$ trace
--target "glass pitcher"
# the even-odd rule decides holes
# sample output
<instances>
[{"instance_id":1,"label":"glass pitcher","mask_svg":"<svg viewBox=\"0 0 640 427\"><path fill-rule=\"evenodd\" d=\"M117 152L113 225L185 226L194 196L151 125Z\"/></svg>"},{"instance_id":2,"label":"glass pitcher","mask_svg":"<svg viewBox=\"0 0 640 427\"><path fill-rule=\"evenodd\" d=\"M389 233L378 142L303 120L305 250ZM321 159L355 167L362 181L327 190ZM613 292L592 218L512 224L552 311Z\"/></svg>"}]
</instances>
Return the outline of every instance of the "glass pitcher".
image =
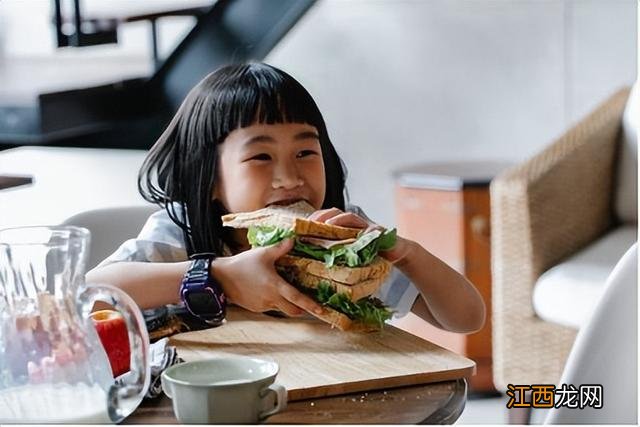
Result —
<instances>
[{"instance_id":1,"label":"glass pitcher","mask_svg":"<svg viewBox=\"0 0 640 427\"><path fill-rule=\"evenodd\" d=\"M131 298L119 289L105 285L86 285L84 281L90 236L89 230L83 228L62 226L38 226L0 230L0 423L117 423L137 408L149 385L149 339L141 312ZM105 352L89 315L95 301L103 301L115 307L123 316L127 325L131 349L130 374L116 384Z\"/></svg>"}]
</instances>

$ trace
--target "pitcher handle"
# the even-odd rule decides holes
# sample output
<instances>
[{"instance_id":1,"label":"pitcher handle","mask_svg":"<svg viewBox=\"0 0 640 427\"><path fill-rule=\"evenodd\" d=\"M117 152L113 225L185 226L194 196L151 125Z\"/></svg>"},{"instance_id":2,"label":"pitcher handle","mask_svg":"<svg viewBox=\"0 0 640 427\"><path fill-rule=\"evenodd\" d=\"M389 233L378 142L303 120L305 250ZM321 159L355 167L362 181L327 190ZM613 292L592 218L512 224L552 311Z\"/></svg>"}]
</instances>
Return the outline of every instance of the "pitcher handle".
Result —
<instances>
[{"instance_id":1,"label":"pitcher handle","mask_svg":"<svg viewBox=\"0 0 640 427\"><path fill-rule=\"evenodd\" d=\"M104 284L92 284L85 287L79 294L79 299L82 303L82 318L88 318L96 301L101 301L115 307L122 315L127 326L131 357L129 374L125 375L122 383L113 385L109 391L109 414L113 422L119 422L134 411L140 403L146 393L150 383L150 362L149 337L142 314L136 303L123 291L115 287Z\"/></svg>"}]
</instances>

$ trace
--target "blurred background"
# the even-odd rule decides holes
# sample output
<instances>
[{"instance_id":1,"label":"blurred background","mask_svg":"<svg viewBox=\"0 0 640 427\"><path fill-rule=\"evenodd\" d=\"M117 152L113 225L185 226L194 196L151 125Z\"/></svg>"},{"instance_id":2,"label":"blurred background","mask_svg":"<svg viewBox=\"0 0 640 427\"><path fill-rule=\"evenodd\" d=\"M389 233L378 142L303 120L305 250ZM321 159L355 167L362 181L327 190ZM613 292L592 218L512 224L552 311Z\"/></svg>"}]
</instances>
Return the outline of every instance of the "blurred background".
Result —
<instances>
[{"instance_id":1,"label":"blurred background","mask_svg":"<svg viewBox=\"0 0 640 427\"><path fill-rule=\"evenodd\" d=\"M351 197L380 223L393 223L391 171L404 164L425 161L460 159L499 159L516 161L530 156L615 89L636 80L636 2L632 0L459 1L455 0L323 0L314 2L262 59L291 73L312 93L324 114L333 141L349 168ZM82 15L117 29L118 43L78 48L57 48L51 0L2 0L0 10L0 147L37 143L102 147L149 148L166 122L161 120L144 130L144 138L131 141L119 134L111 137L82 135L78 138L57 138L33 123L22 131L11 131L11 121L36 119L15 119L7 109L36 106L38 95L115 83L127 79L150 79L154 73L150 20L119 22L131 16L191 7L205 9L214 2L186 0L116 1L83 0ZM197 21L193 16L166 16L157 19L158 53L160 62L169 57ZM68 21L72 19L72 1L62 1ZM188 88L196 83L200 75L184 77ZM228 58L214 58L210 64L223 63ZM185 90L181 88L174 103L178 103ZM179 64L171 69L179 75Z\"/></svg>"},{"instance_id":2,"label":"blurred background","mask_svg":"<svg viewBox=\"0 0 640 427\"><path fill-rule=\"evenodd\" d=\"M480 288L491 309L489 185L494 177L534 156L564 134L620 88L634 84L637 74L637 4L636 0L283 0L264 2L253 0L157 0L141 2L133 0L0 0L0 177L0 227L61 222L85 210L147 205L137 193L136 174L147 149L154 143L190 88L212 69L235 60L259 59L288 71L309 90L323 112L331 139L347 165L350 196L376 223L399 226L401 233L414 238L469 277ZM505 398L492 382L491 325L476 339L441 336L408 318L406 328L487 364L483 382L472 384L471 391L486 399L470 400L459 422L506 423ZM557 360L558 375L566 358L566 350ZM464 198L473 193L479 197L479 203ZM570 255L565 250L553 262Z\"/></svg>"}]
</instances>

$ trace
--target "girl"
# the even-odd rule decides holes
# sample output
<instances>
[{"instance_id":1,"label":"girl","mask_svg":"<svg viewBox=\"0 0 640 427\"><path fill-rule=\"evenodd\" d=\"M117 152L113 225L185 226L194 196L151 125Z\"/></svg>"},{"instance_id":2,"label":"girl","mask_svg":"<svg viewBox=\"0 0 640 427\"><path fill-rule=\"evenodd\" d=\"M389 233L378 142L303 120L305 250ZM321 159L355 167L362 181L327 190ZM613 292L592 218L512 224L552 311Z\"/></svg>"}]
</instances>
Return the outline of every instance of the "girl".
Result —
<instances>
[{"instance_id":1,"label":"girl","mask_svg":"<svg viewBox=\"0 0 640 427\"><path fill-rule=\"evenodd\" d=\"M191 264L189 258L196 254L210 254L209 274L219 283L228 301L251 311L262 312L276 309L290 316L302 315L305 311L321 313L323 308L282 279L275 271L274 261L292 249L292 240L271 247L250 249L244 230L223 229L220 217L226 213L256 210L272 204L286 204L303 199L317 209L311 219L337 225L363 228L372 225L364 214L345 200L345 169L330 140L321 114L309 93L294 79L283 71L260 62L223 67L204 78L188 95L168 127L150 151L139 173L139 189L145 199L165 207L150 217L138 237L124 243L116 252L87 274L88 282L112 283L124 290L144 309L180 302L179 291L183 277ZM399 237L395 247L381 255L396 266L389 279L376 295L401 317L410 310L439 328L466 333L477 331L484 324L485 308L478 291L464 278L415 242Z\"/></svg>"}]
</instances>

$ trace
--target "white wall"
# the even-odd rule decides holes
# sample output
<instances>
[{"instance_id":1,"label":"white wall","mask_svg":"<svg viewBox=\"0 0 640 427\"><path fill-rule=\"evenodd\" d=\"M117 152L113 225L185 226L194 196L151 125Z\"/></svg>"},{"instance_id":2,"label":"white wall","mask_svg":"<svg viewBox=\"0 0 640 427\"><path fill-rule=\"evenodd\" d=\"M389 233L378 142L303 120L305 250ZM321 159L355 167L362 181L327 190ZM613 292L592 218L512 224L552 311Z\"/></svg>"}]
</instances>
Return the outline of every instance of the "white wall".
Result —
<instances>
[{"instance_id":1,"label":"white wall","mask_svg":"<svg viewBox=\"0 0 640 427\"><path fill-rule=\"evenodd\" d=\"M122 24L118 30L118 44L101 45L78 48L56 48L55 29L52 19L53 13L51 0L0 0L0 100L14 104L31 103L41 93L88 87L126 79L149 76L153 70L151 47L151 25L146 21ZM101 17L120 18L157 11L212 4L213 0L155 0L151 1L129 0L82 0L82 17ZM158 20L159 54L163 58L177 45L194 25L195 17L168 17ZM69 9L72 4L72 0L63 0L62 5Z\"/></svg>"},{"instance_id":2,"label":"white wall","mask_svg":"<svg viewBox=\"0 0 640 427\"><path fill-rule=\"evenodd\" d=\"M119 28L119 44L93 46L80 49L58 49L55 45L55 28L52 20L53 10L51 0L0 0L0 33L4 43L0 50L7 59L19 58L50 57L63 54L85 58L109 56L141 56L150 57L150 24L146 21L128 23ZM151 1L129 0L83 0L81 4L83 17L119 17L207 4L211 4L212 0L155 0ZM189 17L170 17L159 20L161 54L167 54L192 26L195 21ZM63 11L71 12L72 0L62 0Z\"/></svg>"},{"instance_id":3,"label":"white wall","mask_svg":"<svg viewBox=\"0 0 640 427\"><path fill-rule=\"evenodd\" d=\"M349 185L353 201L363 207L373 219L390 226L394 222L392 170L407 164L428 161L468 159L504 159L517 162L538 151L620 85L632 83L636 74L636 0L320 0L266 60L290 72L311 91L324 114L332 140L348 165L350 173ZM142 74L150 71L148 26L140 23L124 26L121 45L55 50L48 0L0 0L0 58L4 33L4 57L13 67L3 67L0 59L0 96L12 96L15 91L39 92L45 78L69 85L94 84L96 79L113 80L119 73ZM84 0L88 13L151 9L184 4L188 0L109 0ZM52 57L65 72L47 71L42 78L24 79L25 72L14 63L37 64L38 57L50 67ZM189 22L168 23L163 33L164 49L172 47L190 26Z\"/></svg>"},{"instance_id":4,"label":"white wall","mask_svg":"<svg viewBox=\"0 0 640 427\"><path fill-rule=\"evenodd\" d=\"M636 75L636 2L632 0L591 1L587 0L474 0L320 0L266 60L291 73L312 93L325 117L333 141L349 168L350 178L348 183L353 201L363 207L373 219L385 224L394 224L392 171L403 165L428 161L471 159L496 159L520 161L540 150L569 125L619 86L633 82Z\"/></svg>"}]
</instances>

